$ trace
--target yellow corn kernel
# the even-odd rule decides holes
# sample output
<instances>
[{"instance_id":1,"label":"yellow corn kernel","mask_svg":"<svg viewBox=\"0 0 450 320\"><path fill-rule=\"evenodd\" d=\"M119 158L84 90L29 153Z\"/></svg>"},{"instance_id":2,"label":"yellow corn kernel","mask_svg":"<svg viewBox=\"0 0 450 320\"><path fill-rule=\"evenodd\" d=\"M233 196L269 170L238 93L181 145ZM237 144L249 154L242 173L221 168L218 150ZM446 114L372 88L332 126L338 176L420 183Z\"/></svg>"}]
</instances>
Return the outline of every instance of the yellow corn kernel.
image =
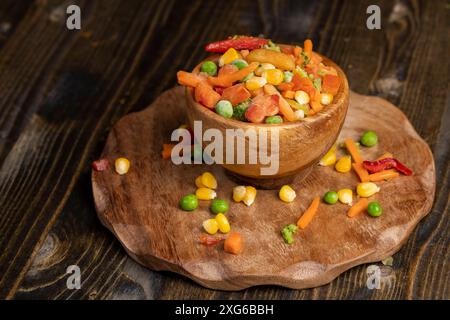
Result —
<instances>
[{"instance_id":1,"label":"yellow corn kernel","mask_svg":"<svg viewBox=\"0 0 450 320\"><path fill-rule=\"evenodd\" d=\"M284 74L281 70L277 69L268 69L270 70L266 70L262 73L262 77L266 79L268 83L274 85L278 85L282 83L284 79Z\"/></svg>"},{"instance_id":2,"label":"yellow corn kernel","mask_svg":"<svg viewBox=\"0 0 450 320\"><path fill-rule=\"evenodd\" d=\"M350 171L351 169L351 157L349 156L342 156L337 162L335 166L335 168L338 172L345 173Z\"/></svg>"},{"instance_id":3,"label":"yellow corn kernel","mask_svg":"<svg viewBox=\"0 0 450 320\"><path fill-rule=\"evenodd\" d=\"M199 200L211 200L215 198L216 198L216 193L214 190L207 188L205 188L201 187L203 188L198 188L196 191L196 195Z\"/></svg>"},{"instance_id":4,"label":"yellow corn kernel","mask_svg":"<svg viewBox=\"0 0 450 320\"><path fill-rule=\"evenodd\" d=\"M203 227L206 232L212 235L216 234L219 229L219 227L218 223L216 219L208 219L204 221L203 222Z\"/></svg>"},{"instance_id":5,"label":"yellow corn kernel","mask_svg":"<svg viewBox=\"0 0 450 320\"><path fill-rule=\"evenodd\" d=\"M217 222L219 230L223 233L227 233L229 232L231 228L229 222L227 218L224 214L220 213L216 215L215 219Z\"/></svg>"},{"instance_id":6,"label":"yellow corn kernel","mask_svg":"<svg viewBox=\"0 0 450 320\"><path fill-rule=\"evenodd\" d=\"M380 191L380 189L375 183L371 182L362 182L364 183L359 183L357 187L357 194L361 197L369 197Z\"/></svg>"},{"instance_id":7,"label":"yellow corn kernel","mask_svg":"<svg viewBox=\"0 0 450 320\"><path fill-rule=\"evenodd\" d=\"M202 176L200 176L195 179L195 184L197 188L206 188L206 187L202 182Z\"/></svg>"},{"instance_id":8,"label":"yellow corn kernel","mask_svg":"<svg viewBox=\"0 0 450 320\"><path fill-rule=\"evenodd\" d=\"M240 55L239 54L234 48L230 48L220 57L219 62L219 66L222 66L226 64L229 64L235 60L240 59Z\"/></svg>"},{"instance_id":9,"label":"yellow corn kernel","mask_svg":"<svg viewBox=\"0 0 450 320\"><path fill-rule=\"evenodd\" d=\"M276 68L273 64L267 63L262 63L260 67L258 67L255 71L255 75L260 76L262 75L264 71L269 70L276 69Z\"/></svg>"},{"instance_id":10,"label":"yellow corn kernel","mask_svg":"<svg viewBox=\"0 0 450 320\"><path fill-rule=\"evenodd\" d=\"M305 105L309 103L310 102L310 98L308 94L308 93L304 92L306 91L299 90L295 92L295 96L294 97L297 102L301 105Z\"/></svg>"},{"instance_id":11,"label":"yellow corn kernel","mask_svg":"<svg viewBox=\"0 0 450 320\"><path fill-rule=\"evenodd\" d=\"M202 184L206 187L212 189L216 189L217 187L217 181L213 174L209 172L206 172L202 174L201 179Z\"/></svg>"},{"instance_id":12,"label":"yellow corn kernel","mask_svg":"<svg viewBox=\"0 0 450 320\"><path fill-rule=\"evenodd\" d=\"M254 76L245 82L246 88L251 91L256 90L263 87L267 82L266 78Z\"/></svg>"},{"instance_id":13,"label":"yellow corn kernel","mask_svg":"<svg viewBox=\"0 0 450 320\"><path fill-rule=\"evenodd\" d=\"M338 198L340 202L346 204L351 205L353 201L353 191L350 189L342 189L337 192L338 194Z\"/></svg>"},{"instance_id":14,"label":"yellow corn kernel","mask_svg":"<svg viewBox=\"0 0 450 320\"><path fill-rule=\"evenodd\" d=\"M244 199L246 192L246 187L244 186L237 186L233 188L233 200L236 202L240 202Z\"/></svg>"},{"instance_id":15,"label":"yellow corn kernel","mask_svg":"<svg viewBox=\"0 0 450 320\"><path fill-rule=\"evenodd\" d=\"M115 170L119 175L123 175L127 173L129 171L130 165L130 161L127 159L122 157L115 159Z\"/></svg>"},{"instance_id":16,"label":"yellow corn kernel","mask_svg":"<svg viewBox=\"0 0 450 320\"><path fill-rule=\"evenodd\" d=\"M328 105L332 103L333 99L333 95L328 93L322 93L320 96L320 100L322 105Z\"/></svg>"},{"instance_id":17,"label":"yellow corn kernel","mask_svg":"<svg viewBox=\"0 0 450 320\"><path fill-rule=\"evenodd\" d=\"M257 191L254 187L250 186L246 186L246 192L244 197L242 201L248 206L251 206L255 200Z\"/></svg>"},{"instance_id":18,"label":"yellow corn kernel","mask_svg":"<svg viewBox=\"0 0 450 320\"><path fill-rule=\"evenodd\" d=\"M288 203L293 202L296 197L296 193L289 185L286 185L282 186L279 192L279 198L283 201Z\"/></svg>"},{"instance_id":19,"label":"yellow corn kernel","mask_svg":"<svg viewBox=\"0 0 450 320\"><path fill-rule=\"evenodd\" d=\"M336 162L336 144L334 144L327 152L323 157L319 163L319 165L324 166L334 165Z\"/></svg>"}]
</instances>

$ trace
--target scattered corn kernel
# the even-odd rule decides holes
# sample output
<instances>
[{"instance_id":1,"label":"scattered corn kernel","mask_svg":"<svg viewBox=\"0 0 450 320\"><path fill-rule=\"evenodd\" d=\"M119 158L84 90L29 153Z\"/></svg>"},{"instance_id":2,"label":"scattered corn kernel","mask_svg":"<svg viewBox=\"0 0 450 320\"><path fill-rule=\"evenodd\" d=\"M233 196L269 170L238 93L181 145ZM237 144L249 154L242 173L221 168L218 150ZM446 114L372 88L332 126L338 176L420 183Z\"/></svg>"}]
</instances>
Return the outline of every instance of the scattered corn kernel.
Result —
<instances>
[{"instance_id":1,"label":"scattered corn kernel","mask_svg":"<svg viewBox=\"0 0 450 320\"><path fill-rule=\"evenodd\" d=\"M296 120L300 120L305 118L305 112L302 110L297 110L294 112L294 116Z\"/></svg>"},{"instance_id":2,"label":"scattered corn kernel","mask_svg":"<svg viewBox=\"0 0 450 320\"><path fill-rule=\"evenodd\" d=\"M206 172L202 174L201 179L202 184L206 187L212 189L216 189L217 187L217 181L213 174L209 172Z\"/></svg>"},{"instance_id":3,"label":"scattered corn kernel","mask_svg":"<svg viewBox=\"0 0 450 320\"><path fill-rule=\"evenodd\" d=\"M219 229L219 225L216 219L208 219L204 221L203 222L203 227L206 232L212 235L216 234Z\"/></svg>"},{"instance_id":4,"label":"scattered corn kernel","mask_svg":"<svg viewBox=\"0 0 450 320\"><path fill-rule=\"evenodd\" d=\"M203 188L198 188L196 191L196 195L199 200L211 200L216 198L216 196L217 196L215 191L211 189L202 187Z\"/></svg>"},{"instance_id":5,"label":"scattered corn kernel","mask_svg":"<svg viewBox=\"0 0 450 320\"><path fill-rule=\"evenodd\" d=\"M207 188L205 187L207 186L203 185L202 180L202 176L200 176L195 179L195 184L197 188Z\"/></svg>"},{"instance_id":6,"label":"scattered corn kernel","mask_svg":"<svg viewBox=\"0 0 450 320\"><path fill-rule=\"evenodd\" d=\"M359 183L356 190L358 195L362 197L369 197L380 191L380 189L375 183L371 182L361 182L363 183Z\"/></svg>"},{"instance_id":7,"label":"scattered corn kernel","mask_svg":"<svg viewBox=\"0 0 450 320\"><path fill-rule=\"evenodd\" d=\"M230 64L232 61L240 59L240 55L239 54L234 48L230 48L220 57L219 62L219 66L222 66L226 64Z\"/></svg>"},{"instance_id":8,"label":"scattered corn kernel","mask_svg":"<svg viewBox=\"0 0 450 320\"><path fill-rule=\"evenodd\" d=\"M267 63L262 63L260 67L259 67L255 70L255 74L258 76L260 76L262 75L264 71L269 70L276 69L276 68L273 64Z\"/></svg>"},{"instance_id":9,"label":"scattered corn kernel","mask_svg":"<svg viewBox=\"0 0 450 320\"><path fill-rule=\"evenodd\" d=\"M267 82L266 78L254 76L245 82L246 88L251 91L256 90L260 88L264 87L265 84L267 84Z\"/></svg>"},{"instance_id":10,"label":"scattered corn kernel","mask_svg":"<svg viewBox=\"0 0 450 320\"><path fill-rule=\"evenodd\" d=\"M304 92L306 91L299 90L295 92L295 99L300 105L304 105L309 103L310 102L310 98L308 94L308 93Z\"/></svg>"},{"instance_id":11,"label":"scattered corn kernel","mask_svg":"<svg viewBox=\"0 0 450 320\"><path fill-rule=\"evenodd\" d=\"M323 157L319 163L319 165L324 166L334 165L336 162L336 144L334 144L327 152Z\"/></svg>"},{"instance_id":12,"label":"scattered corn kernel","mask_svg":"<svg viewBox=\"0 0 450 320\"><path fill-rule=\"evenodd\" d=\"M240 202L244 199L246 192L246 187L244 186L237 186L233 188L233 200L236 202Z\"/></svg>"},{"instance_id":13,"label":"scattered corn kernel","mask_svg":"<svg viewBox=\"0 0 450 320\"><path fill-rule=\"evenodd\" d=\"M255 200L257 191L254 187L250 186L246 186L246 192L244 197L242 201L248 206L251 206Z\"/></svg>"},{"instance_id":14,"label":"scattered corn kernel","mask_svg":"<svg viewBox=\"0 0 450 320\"><path fill-rule=\"evenodd\" d=\"M123 175L127 173L129 171L130 165L130 161L127 159L122 157L115 159L115 170L119 175Z\"/></svg>"},{"instance_id":15,"label":"scattered corn kernel","mask_svg":"<svg viewBox=\"0 0 450 320\"><path fill-rule=\"evenodd\" d=\"M227 218L223 213L220 213L216 215L215 219L217 222L219 230L223 233L227 233L229 232L231 228L229 222Z\"/></svg>"},{"instance_id":16,"label":"scattered corn kernel","mask_svg":"<svg viewBox=\"0 0 450 320\"><path fill-rule=\"evenodd\" d=\"M268 69L270 70L266 70L262 73L262 77L264 77L267 81L270 84L274 85L278 85L282 83L284 79L284 75L282 71L278 69Z\"/></svg>"},{"instance_id":17,"label":"scattered corn kernel","mask_svg":"<svg viewBox=\"0 0 450 320\"><path fill-rule=\"evenodd\" d=\"M282 186L279 192L279 198L283 201L288 203L293 202L296 197L296 193L289 185L286 185Z\"/></svg>"},{"instance_id":18,"label":"scattered corn kernel","mask_svg":"<svg viewBox=\"0 0 450 320\"><path fill-rule=\"evenodd\" d=\"M335 166L335 168L338 172L345 173L350 171L351 169L351 157L349 156L342 156L337 162Z\"/></svg>"},{"instance_id":19,"label":"scattered corn kernel","mask_svg":"<svg viewBox=\"0 0 450 320\"><path fill-rule=\"evenodd\" d=\"M322 93L320 96L320 100L322 105L328 105L332 103L333 99L333 95L328 93Z\"/></svg>"},{"instance_id":20,"label":"scattered corn kernel","mask_svg":"<svg viewBox=\"0 0 450 320\"><path fill-rule=\"evenodd\" d=\"M342 189L338 191L338 198L340 202L346 204L351 205L353 201L353 191L350 189Z\"/></svg>"}]
</instances>

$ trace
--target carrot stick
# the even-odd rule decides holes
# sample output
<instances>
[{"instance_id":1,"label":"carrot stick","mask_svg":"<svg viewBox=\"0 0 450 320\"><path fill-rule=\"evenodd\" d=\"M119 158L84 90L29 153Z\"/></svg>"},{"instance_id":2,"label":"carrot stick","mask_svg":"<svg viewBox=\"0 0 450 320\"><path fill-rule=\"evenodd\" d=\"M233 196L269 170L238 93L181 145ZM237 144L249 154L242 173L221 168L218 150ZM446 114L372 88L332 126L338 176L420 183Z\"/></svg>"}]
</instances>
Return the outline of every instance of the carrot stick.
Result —
<instances>
[{"instance_id":1,"label":"carrot stick","mask_svg":"<svg viewBox=\"0 0 450 320\"><path fill-rule=\"evenodd\" d=\"M352 218L358 215L364 211L367 210L369 202L368 202L367 198L362 198L350 208L347 213L348 217Z\"/></svg>"},{"instance_id":2,"label":"carrot stick","mask_svg":"<svg viewBox=\"0 0 450 320\"><path fill-rule=\"evenodd\" d=\"M316 215L320 201L320 197L318 196L314 198L314 199L309 207L300 218L297 223L297 226L302 229L305 229L312 220L315 215Z\"/></svg>"},{"instance_id":3,"label":"carrot stick","mask_svg":"<svg viewBox=\"0 0 450 320\"><path fill-rule=\"evenodd\" d=\"M368 172L361 163L353 163L352 166L354 170L357 174L359 177L361 182L368 182L369 180L369 174Z\"/></svg>"},{"instance_id":4,"label":"carrot stick","mask_svg":"<svg viewBox=\"0 0 450 320\"><path fill-rule=\"evenodd\" d=\"M304 51L307 56L311 58L312 53L313 45L312 41L310 39L306 39L304 42Z\"/></svg>"},{"instance_id":5,"label":"carrot stick","mask_svg":"<svg viewBox=\"0 0 450 320\"><path fill-rule=\"evenodd\" d=\"M234 254L236 255L240 253L242 249L242 237L239 233L235 232L231 232L225 240L224 245L224 250L229 253Z\"/></svg>"},{"instance_id":6,"label":"carrot stick","mask_svg":"<svg viewBox=\"0 0 450 320\"><path fill-rule=\"evenodd\" d=\"M297 57L301 54L302 50L302 48L298 46L295 46L293 50L294 56Z\"/></svg>"},{"instance_id":7,"label":"carrot stick","mask_svg":"<svg viewBox=\"0 0 450 320\"><path fill-rule=\"evenodd\" d=\"M233 82L237 81L242 79L252 72L256 70L256 69L259 65L259 63L255 62L253 62L246 67L240 70L230 74L223 75L216 77L208 77L208 81L211 85L216 86L223 87L227 87L231 86Z\"/></svg>"},{"instance_id":8,"label":"carrot stick","mask_svg":"<svg viewBox=\"0 0 450 320\"><path fill-rule=\"evenodd\" d=\"M189 72L183 71L178 71L177 74L177 79L179 84L182 85L186 86L195 87L202 81L202 78L199 76Z\"/></svg>"},{"instance_id":9,"label":"carrot stick","mask_svg":"<svg viewBox=\"0 0 450 320\"><path fill-rule=\"evenodd\" d=\"M279 97L279 105L280 113L289 121L295 121L295 117L294 112L289 103L285 100L274 86L270 84L266 84L265 86L264 84L264 92L269 95L277 94Z\"/></svg>"},{"instance_id":10,"label":"carrot stick","mask_svg":"<svg viewBox=\"0 0 450 320\"><path fill-rule=\"evenodd\" d=\"M391 169L389 170L385 170L372 174L369 175L369 181L373 182L382 181L398 177L399 175L399 173L395 170Z\"/></svg>"},{"instance_id":11,"label":"carrot stick","mask_svg":"<svg viewBox=\"0 0 450 320\"><path fill-rule=\"evenodd\" d=\"M348 151L351 155L355 163L362 163L363 161L358 149L355 143L351 138L347 138L345 141L345 144Z\"/></svg>"},{"instance_id":12,"label":"carrot stick","mask_svg":"<svg viewBox=\"0 0 450 320\"><path fill-rule=\"evenodd\" d=\"M386 153L383 154L383 155L376 159L377 160L381 160L387 158L394 158L393 154L388 152Z\"/></svg>"}]
</instances>

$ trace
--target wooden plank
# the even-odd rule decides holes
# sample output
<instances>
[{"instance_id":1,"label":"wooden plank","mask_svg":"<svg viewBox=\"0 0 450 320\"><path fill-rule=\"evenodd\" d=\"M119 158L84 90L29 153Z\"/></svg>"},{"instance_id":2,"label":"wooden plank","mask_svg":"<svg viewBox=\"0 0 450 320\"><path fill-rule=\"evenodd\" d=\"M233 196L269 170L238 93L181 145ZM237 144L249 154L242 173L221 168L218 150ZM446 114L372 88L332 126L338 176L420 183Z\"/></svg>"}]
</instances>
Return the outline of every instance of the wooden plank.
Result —
<instances>
[{"instance_id":1,"label":"wooden plank","mask_svg":"<svg viewBox=\"0 0 450 320\"><path fill-rule=\"evenodd\" d=\"M444 57L449 50L446 31L450 18L444 1L377 1L383 13L382 30L368 31L365 26L365 10L371 2L325 1L308 5L297 2L242 1L216 5L165 1L163 14L156 15L158 5L148 3L137 9L138 5L132 2L118 14L118 2L108 1L112 8L102 7L102 0L99 5L88 10L90 25L93 29L94 43L112 26L121 32L119 37L93 48L78 45L83 43L79 36L63 41L58 33L49 29L48 39L60 39L55 43L44 42L47 48L63 50L52 72L48 76L26 53L45 49L34 41L24 42L26 32L30 30L30 19L24 19L0 53L0 62L20 48L24 51L19 61L28 61L20 73L7 72L7 88L1 87L0 92L16 99L0 100L2 107L18 100L16 108L8 109L7 122L23 123L13 136L10 145L1 149L4 161L0 183L2 214L0 228L2 232L0 267L14 255L17 245L4 246L8 236L4 231L4 220L10 224L10 234L18 226L25 207L30 207L26 215L42 208L42 202L30 200L54 195L38 221L24 243L28 249L17 253L16 270L1 279L2 296L12 296L28 263L28 259L38 239L42 240L51 223L49 216L56 216L64 206L63 215L51 231L15 298L155 298L248 299L373 298L377 299L420 298L449 298L448 238L449 147L448 62ZM326 286L309 290L295 291L273 287L253 288L241 292L225 293L204 289L181 277L172 274L147 271L129 260L115 240L95 221L88 183L87 165L101 149L108 125L130 110L138 110L146 106L163 90L173 85L177 69L191 67L204 56L201 44L230 34L260 32L284 41L301 42L306 35L311 36L321 52L338 62L347 73L352 90L385 96L405 111L418 131L433 148L438 176L435 205L431 213L417 228L404 248L394 256L394 267L387 269L391 283L383 284L382 290L367 290L366 285L366 265L353 269ZM29 122L41 110L47 110L37 98L53 87L47 83L68 69L92 70L95 63L101 65L95 70L104 76L94 82L104 94L96 99L83 99L82 104L89 103L90 110L71 108L73 114L60 124L54 123L43 139L30 140L40 129L40 121ZM69 291L65 286L65 268L74 262L81 261L83 283L81 291ZM59 239L56 258L43 258L52 238ZM113 59L115 72L104 65L106 52L120 49L117 59ZM75 124L71 117L86 117L102 119L100 123ZM156 17L142 21L150 8ZM61 151L44 147L63 143ZM43 187L39 196L30 181ZM65 140L59 130L71 128ZM111 16L121 21L121 28L110 20ZM119 45L120 41L133 46L127 50ZM32 97L25 103L19 92ZM32 152L40 140L43 149ZM31 33L27 39L39 39L37 34ZM89 138L82 129L95 132ZM17 230L29 230L25 222ZM133 20L138 27L128 32ZM146 30L150 25L152 19L156 29ZM43 150L50 150L49 156L43 157ZM148 41L139 47L136 41ZM51 183L58 192L52 194ZM25 231L14 239L22 239ZM72 183L80 176L75 188ZM18 114L25 120L15 120ZM45 15L37 14L37 21ZM36 93L28 93L32 86ZM36 168L44 168L40 175ZM41 82L36 72L45 79ZM163 52L154 48L167 48ZM59 132L59 140L53 137ZM48 112L44 119L51 118Z\"/></svg>"}]
</instances>

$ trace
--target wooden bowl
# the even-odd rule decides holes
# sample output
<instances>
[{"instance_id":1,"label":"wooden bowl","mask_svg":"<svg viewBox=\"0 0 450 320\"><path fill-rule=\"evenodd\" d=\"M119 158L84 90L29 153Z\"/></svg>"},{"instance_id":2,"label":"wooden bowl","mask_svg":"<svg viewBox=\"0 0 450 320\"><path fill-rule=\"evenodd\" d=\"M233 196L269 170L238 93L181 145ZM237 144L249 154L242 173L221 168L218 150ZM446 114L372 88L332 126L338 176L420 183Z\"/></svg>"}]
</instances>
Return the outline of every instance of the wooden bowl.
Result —
<instances>
[{"instance_id":1,"label":"wooden bowl","mask_svg":"<svg viewBox=\"0 0 450 320\"><path fill-rule=\"evenodd\" d=\"M288 182L296 175L301 175L299 179L304 178L319 161L336 140L343 125L347 113L349 98L349 90L347 78L339 66L323 56L324 64L335 68L343 81L338 93L334 98L333 103L324 107L322 111L301 121L278 124L256 124L225 118L195 101L192 88L186 88L187 110L189 124L193 127L194 121L202 121L202 131L212 128L218 129L225 136L225 129L245 129L254 128L258 133L262 129L267 129L269 133L277 131L279 136L279 168L276 174L268 175L261 175L261 168L269 166L260 163L259 158L256 164L249 164L247 158L245 164L221 164L224 168L244 182L264 188L272 188ZM249 145L245 143L245 155L249 154ZM223 155L226 160L225 141L223 147ZM193 71L198 72L201 62ZM272 152L269 144L267 150L262 151Z\"/></svg>"}]
</instances>

